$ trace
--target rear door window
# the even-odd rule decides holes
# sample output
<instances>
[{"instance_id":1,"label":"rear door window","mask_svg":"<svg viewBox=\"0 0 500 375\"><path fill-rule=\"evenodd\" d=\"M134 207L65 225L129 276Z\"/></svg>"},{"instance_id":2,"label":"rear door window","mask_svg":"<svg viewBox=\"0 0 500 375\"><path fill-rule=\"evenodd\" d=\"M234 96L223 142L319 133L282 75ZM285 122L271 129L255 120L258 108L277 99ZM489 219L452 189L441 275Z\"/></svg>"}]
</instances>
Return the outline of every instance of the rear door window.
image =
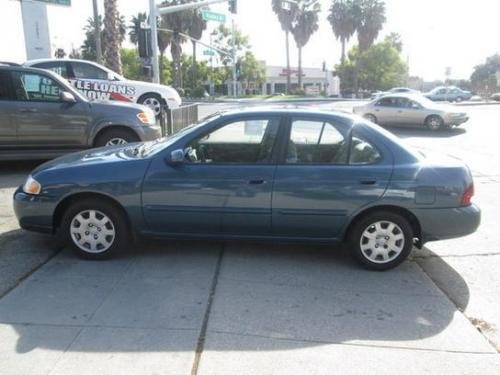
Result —
<instances>
[{"instance_id":1,"label":"rear door window","mask_svg":"<svg viewBox=\"0 0 500 375\"><path fill-rule=\"evenodd\" d=\"M12 81L15 93L16 99L20 101L54 102L60 101L60 96L61 88L59 84L50 77L40 74L28 72L16 72L18 71L12 73Z\"/></svg>"},{"instance_id":2,"label":"rear door window","mask_svg":"<svg viewBox=\"0 0 500 375\"><path fill-rule=\"evenodd\" d=\"M108 78L108 73L104 70L94 65L80 62L71 62L72 70L73 70L74 78L81 79L86 79L107 80Z\"/></svg>"},{"instance_id":3,"label":"rear door window","mask_svg":"<svg viewBox=\"0 0 500 375\"><path fill-rule=\"evenodd\" d=\"M12 100L13 98L11 85L10 74L8 71L0 71L0 101Z\"/></svg>"},{"instance_id":4,"label":"rear door window","mask_svg":"<svg viewBox=\"0 0 500 375\"><path fill-rule=\"evenodd\" d=\"M46 69L51 71L65 78L69 77L67 69L67 63L64 61L52 61L48 62L38 63L32 66L42 69Z\"/></svg>"}]
</instances>

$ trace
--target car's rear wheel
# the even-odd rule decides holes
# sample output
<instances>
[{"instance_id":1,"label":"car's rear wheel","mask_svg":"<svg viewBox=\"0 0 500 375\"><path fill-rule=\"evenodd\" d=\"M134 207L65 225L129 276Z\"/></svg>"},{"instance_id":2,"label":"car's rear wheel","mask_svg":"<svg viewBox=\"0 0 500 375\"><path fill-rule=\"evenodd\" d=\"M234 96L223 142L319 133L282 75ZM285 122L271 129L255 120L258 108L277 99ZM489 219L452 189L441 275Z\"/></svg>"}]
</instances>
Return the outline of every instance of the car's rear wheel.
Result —
<instances>
[{"instance_id":1,"label":"car's rear wheel","mask_svg":"<svg viewBox=\"0 0 500 375\"><path fill-rule=\"evenodd\" d=\"M365 114L363 117L367 120L372 122L373 123L377 123L377 117L372 114Z\"/></svg>"},{"instance_id":2,"label":"car's rear wheel","mask_svg":"<svg viewBox=\"0 0 500 375\"><path fill-rule=\"evenodd\" d=\"M463 98L462 100L462 97L457 97L455 100L457 103L462 102Z\"/></svg>"},{"instance_id":3,"label":"car's rear wheel","mask_svg":"<svg viewBox=\"0 0 500 375\"><path fill-rule=\"evenodd\" d=\"M127 223L123 213L112 204L100 199L85 199L70 206L66 211L63 216L60 228L60 235L62 240L73 248L79 256L88 259L101 259L106 258L119 251L126 249L129 239L129 232Z\"/></svg>"},{"instance_id":4,"label":"car's rear wheel","mask_svg":"<svg viewBox=\"0 0 500 375\"><path fill-rule=\"evenodd\" d=\"M157 117L160 115L162 105L164 104L164 101L159 94L150 93L144 95L139 98L138 103L146 106L152 109Z\"/></svg>"},{"instance_id":5,"label":"car's rear wheel","mask_svg":"<svg viewBox=\"0 0 500 375\"><path fill-rule=\"evenodd\" d=\"M394 268L405 260L411 252L413 244L413 233L412 228L407 219L400 215L389 211L382 211L369 214L364 217L354 225L349 234L349 241L352 252L356 259L367 269L382 271Z\"/></svg>"},{"instance_id":6,"label":"car's rear wheel","mask_svg":"<svg viewBox=\"0 0 500 375\"><path fill-rule=\"evenodd\" d=\"M444 123L443 119L439 116L435 115L432 115L426 118L425 124L428 129L432 131L436 131L444 127Z\"/></svg>"},{"instance_id":7,"label":"car's rear wheel","mask_svg":"<svg viewBox=\"0 0 500 375\"><path fill-rule=\"evenodd\" d=\"M124 145L126 144L140 141L138 136L129 131L122 129L109 129L111 130L106 130L96 138L95 145L97 147L109 146L120 145Z\"/></svg>"}]
</instances>

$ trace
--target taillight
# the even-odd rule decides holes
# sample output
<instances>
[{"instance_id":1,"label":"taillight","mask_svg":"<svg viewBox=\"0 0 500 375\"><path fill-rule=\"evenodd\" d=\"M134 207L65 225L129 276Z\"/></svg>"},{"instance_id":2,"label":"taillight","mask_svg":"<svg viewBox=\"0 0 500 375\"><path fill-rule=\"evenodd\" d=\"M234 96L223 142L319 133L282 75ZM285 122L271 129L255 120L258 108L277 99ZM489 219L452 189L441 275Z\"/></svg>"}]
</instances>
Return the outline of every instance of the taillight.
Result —
<instances>
[{"instance_id":1,"label":"taillight","mask_svg":"<svg viewBox=\"0 0 500 375\"><path fill-rule=\"evenodd\" d=\"M468 206L471 204L471 200L474 195L474 185L473 183L467 187L464 192L461 199L461 206Z\"/></svg>"}]
</instances>

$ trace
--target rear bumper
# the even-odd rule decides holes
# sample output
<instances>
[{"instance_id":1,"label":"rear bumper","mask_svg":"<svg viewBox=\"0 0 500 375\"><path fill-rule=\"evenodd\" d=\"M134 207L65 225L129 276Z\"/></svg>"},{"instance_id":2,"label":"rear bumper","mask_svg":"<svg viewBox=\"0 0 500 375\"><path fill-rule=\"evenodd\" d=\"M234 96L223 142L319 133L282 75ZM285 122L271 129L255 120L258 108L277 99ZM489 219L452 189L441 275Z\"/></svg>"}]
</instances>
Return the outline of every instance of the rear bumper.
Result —
<instances>
[{"instance_id":1,"label":"rear bumper","mask_svg":"<svg viewBox=\"0 0 500 375\"><path fill-rule=\"evenodd\" d=\"M430 208L413 210L413 211L420 223L422 231L422 243L430 241L454 238L465 236L475 232L480 225L481 217L481 210L473 204L469 206L456 208L444 208L436 209Z\"/></svg>"}]
</instances>

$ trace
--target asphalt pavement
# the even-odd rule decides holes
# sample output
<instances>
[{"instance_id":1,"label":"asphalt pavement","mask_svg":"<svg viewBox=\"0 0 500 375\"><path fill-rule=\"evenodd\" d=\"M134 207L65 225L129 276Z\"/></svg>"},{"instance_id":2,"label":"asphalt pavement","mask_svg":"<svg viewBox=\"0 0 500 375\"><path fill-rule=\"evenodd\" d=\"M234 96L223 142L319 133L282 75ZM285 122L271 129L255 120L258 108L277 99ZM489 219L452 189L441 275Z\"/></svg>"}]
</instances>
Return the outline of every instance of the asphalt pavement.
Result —
<instances>
[{"instance_id":1,"label":"asphalt pavement","mask_svg":"<svg viewBox=\"0 0 500 375\"><path fill-rule=\"evenodd\" d=\"M483 223L475 234L460 239L428 243L423 250L414 250L412 257L395 270L381 273L362 270L342 249L316 245L286 245L204 241L180 241L139 243L129 252L109 261L95 262L80 260L66 249L61 250L51 237L21 231L12 215L11 194L37 163L3 163L0 173L0 297L0 374L7 374L299 374L360 374L373 373L396 374L500 374L500 277L498 271L500 264L500 217L500 155L498 150L500 106L467 107L472 119L461 128L433 135L423 130L395 129L391 130L416 147L455 155L466 160L475 176L476 200L483 210ZM351 103L312 103L326 109L350 110ZM228 103L200 107L200 115L227 108Z\"/></svg>"}]
</instances>

